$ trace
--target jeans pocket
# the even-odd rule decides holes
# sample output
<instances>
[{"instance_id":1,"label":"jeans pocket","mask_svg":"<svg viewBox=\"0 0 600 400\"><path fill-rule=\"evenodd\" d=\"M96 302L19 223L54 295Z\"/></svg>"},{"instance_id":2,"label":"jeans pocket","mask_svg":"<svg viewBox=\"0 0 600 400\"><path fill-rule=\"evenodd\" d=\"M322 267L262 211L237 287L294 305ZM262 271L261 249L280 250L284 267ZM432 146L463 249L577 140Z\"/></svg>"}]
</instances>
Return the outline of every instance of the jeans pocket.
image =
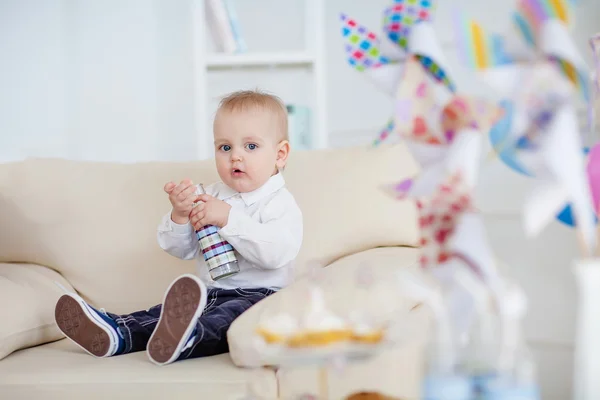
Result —
<instances>
[{"instance_id":1,"label":"jeans pocket","mask_svg":"<svg viewBox=\"0 0 600 400\"><path fill-rule=\"evenodd\" d=\"M246 298L253 296L253 293L251 293L248 291L241 288L238 288L234 289L235 292L238 296Z\"/></svg>"},{"instance_id":2,"label":"jeans pocket","mask_svg":"<svg viewBox=\"0 0 600 400\"><path fill-rule=\"evenodd\" d=\"M251 298L255 299L257 298L261 299L266 297L270 295L276 291L274 291L266 288L250 289L236 288L235 291L239 296L247 298Z\"/></svg>"}]
</instances>

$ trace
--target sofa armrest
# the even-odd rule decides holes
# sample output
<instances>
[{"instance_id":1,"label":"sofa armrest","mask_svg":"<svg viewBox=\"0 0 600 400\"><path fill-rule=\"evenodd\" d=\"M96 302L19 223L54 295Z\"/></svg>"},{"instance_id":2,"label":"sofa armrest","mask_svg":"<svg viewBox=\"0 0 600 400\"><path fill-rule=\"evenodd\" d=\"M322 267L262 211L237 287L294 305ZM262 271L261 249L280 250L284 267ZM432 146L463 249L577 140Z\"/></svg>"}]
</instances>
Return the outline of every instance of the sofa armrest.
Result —
<instances>
[{"instance_id":1,"label":"sofa armrest","mask_svg":"<svg viewBox=\"0 0 600 400\"><path fill-rule=\"evenodd\" d=\"M403 247L389 247L367 250L338 260L323 269L319 278L325 290L326 302L336 312L348 316L358 305L369 310L370 315L378 314L384 318L390 314L399 310L410 310L416 305L414 301L407 299L398 291L392 276L400 268L414 268L417 264L418 249ZM259 349L254 339L259 320L263 312L284 311L298 317L306 306L308 278L302 277L288 287L257 303L234 321L228 332L228 340L231 358L235 365L242 367L257 367L263 365ZM361 287L357 284L358 270L368 267L374 280L373 287Z\"/></svg>"},{"instance_id":2,"label":"sofa armrest","mask_svg":"<svg viewBox=\"0 0 600 400\"><path fill-rule=\"evenodd\" d=\"M0 263L0 326L0 360L17 350L58 340L64 337L54 322L54 308L57 300L62 295L62 291L54 282L58 282L69 290L73 290L72 286L56 271L40 265L15 263Z\"/></svg>"}]
</instances>

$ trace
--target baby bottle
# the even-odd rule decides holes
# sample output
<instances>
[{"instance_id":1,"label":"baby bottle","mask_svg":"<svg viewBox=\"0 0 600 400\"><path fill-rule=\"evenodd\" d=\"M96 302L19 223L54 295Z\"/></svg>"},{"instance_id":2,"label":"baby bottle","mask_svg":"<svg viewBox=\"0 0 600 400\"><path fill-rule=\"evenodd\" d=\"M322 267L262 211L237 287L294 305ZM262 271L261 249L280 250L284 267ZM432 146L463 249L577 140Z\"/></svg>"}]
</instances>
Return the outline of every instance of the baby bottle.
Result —
<instances>
[{"instance_id":1,"label":"baby bottle","mask_svg":"<svg viewBox=\"0 0 600 400\"><path fill-rule=\"evenodd\" d=\"M204 259L208 267L211 278L215 281L237 274L240 271L236 256L233 248L228 242L223 239L219 233L218 228L212 225L207 225L196 231L196 233ZM206 193L202 184L198 184L196 191L198 195Z\"/></svg>"}]
</instances>

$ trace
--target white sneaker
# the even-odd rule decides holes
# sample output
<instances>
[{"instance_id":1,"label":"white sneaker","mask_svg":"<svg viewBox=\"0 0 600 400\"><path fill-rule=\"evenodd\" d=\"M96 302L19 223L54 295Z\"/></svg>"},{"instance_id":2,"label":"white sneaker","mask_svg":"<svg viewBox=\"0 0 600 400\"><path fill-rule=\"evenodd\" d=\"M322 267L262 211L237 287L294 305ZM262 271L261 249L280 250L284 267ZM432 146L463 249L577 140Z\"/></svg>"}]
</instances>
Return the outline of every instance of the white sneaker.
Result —
<instances>
[{"instance_id":1,"label":"white sneaker","mask_svg":"<svg viewBox=\"0 0 600 400\"><path fill-rule=\"evenodd\" d=\"M207 292L205 285L198 277L190 274L185 274L173 281L167 290L164 297L159 321L147 345L147 353L150 360L157 365L163 365L171 363L176 360L185 349L189 348L196 326L197 321L206 306Z\"/></svg>"},{"instance_id":2,"label":"white sneaker","mask_svg":"<svg viewBox=\"0 0 600 400\"><path fill-rule=\"evenodd\" d=\"M117 323L102 310L97 310L85 302L81 297L74 293L68 293L61 296L57 302L55 308L55 320L60 330L70 339L87 352L96 357L108 357L116 354L122 352L125 346L125 342L120 333Z\"/></svg>"}]
</instances>

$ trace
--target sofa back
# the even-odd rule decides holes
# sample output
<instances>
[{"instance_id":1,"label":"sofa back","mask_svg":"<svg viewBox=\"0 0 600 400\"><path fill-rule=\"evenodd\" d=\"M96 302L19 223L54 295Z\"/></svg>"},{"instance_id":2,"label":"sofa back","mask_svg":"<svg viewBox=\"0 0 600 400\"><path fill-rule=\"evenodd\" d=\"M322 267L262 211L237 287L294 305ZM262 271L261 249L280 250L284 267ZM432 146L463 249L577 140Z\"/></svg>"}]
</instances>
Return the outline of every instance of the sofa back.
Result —
<instances>
[{"instance_id":1,"label":"sofa back","mask_svg":"<svg viewBox=\"0 0 600 400\"><path fill-rule=\"evenodd\" d=\"M163 189L164 183L189 177L196 182L211 183L218 179L213 160L178 163L155 162L127 164L74 161L55 159L32 159L0 166L0 262L23 262L45 265L58 271L91 303L118 313L149 307L160 302L165 288L171 280L180 274L195 271L195 262L178 260L162 251L156 242L156 228L162 216L171 209ZM368 249L385 246L416 246L418 239L415 209L411 201L395 201L380 190L381 185L396 182L417 172L417 167L404 145L398 144L375 148L353 148L293 153L284 173L288 187L295 197L304 215L304 241L297 263L297 274L303 274L311 264L324 266L341 257Z\"/></svg>"}]
</instances>

